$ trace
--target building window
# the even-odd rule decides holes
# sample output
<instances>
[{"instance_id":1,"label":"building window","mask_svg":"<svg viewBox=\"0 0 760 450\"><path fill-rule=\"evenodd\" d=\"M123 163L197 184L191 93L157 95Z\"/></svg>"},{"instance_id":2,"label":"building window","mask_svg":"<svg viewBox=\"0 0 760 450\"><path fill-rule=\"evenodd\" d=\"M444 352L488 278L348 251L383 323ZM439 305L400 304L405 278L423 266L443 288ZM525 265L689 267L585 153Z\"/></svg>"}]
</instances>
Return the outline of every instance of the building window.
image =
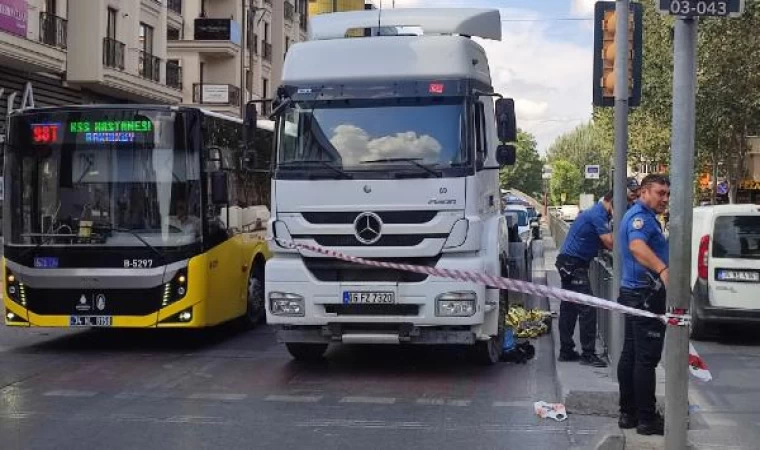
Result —
<instances>
[{"instance_id":1,"label":"building window","mask_svg":"<svg viewBox=\"0 0 760 450\"><path fill-rule=\"evenodd\" d=\"M107 32L106 37L111 39L116 40L116 34L117 28L116 30L117 20L117 10L109 7L108 9L107 26Z\"/></svg>"},{"instance_id":2,"label":"building window","mask_svg":"<svg viewBox=\"0 0 760 450\"><path fill-rule=\"evenodd\" d=\"M268 22L264 22L264 34L263 38L264 42L270 42L270 27Z\"/></svg>"},{"instance_id":3,"label":"building window","mask_svg":"<svg viewBox=\"0 0 760 450\"><path fill-rule=\"evenodd\" d=\"M153 27L143 23L140 23L139 36L140 46L142 51L149 54L153 54L153 34L154 30Z\"/></svg>"},{"instance_id":4,"label":"building window","mask_svg":"<svg viewBox=\"0 0 760 450\"><path fill-rule=\"evenodd\" d=\"M170 41L174 41L181 40L181 30L177 28L172 27L168 26L170 27L167 27L167 40Z\"/></svg>"}]
</instances>

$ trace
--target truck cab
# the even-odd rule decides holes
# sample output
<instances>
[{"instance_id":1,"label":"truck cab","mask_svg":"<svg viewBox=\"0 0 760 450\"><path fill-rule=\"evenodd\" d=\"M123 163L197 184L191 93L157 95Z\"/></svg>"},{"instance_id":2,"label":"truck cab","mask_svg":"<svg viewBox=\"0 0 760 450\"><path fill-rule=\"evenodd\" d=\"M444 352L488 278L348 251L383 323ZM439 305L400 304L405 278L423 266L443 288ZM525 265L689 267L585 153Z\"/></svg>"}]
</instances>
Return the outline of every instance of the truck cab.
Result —
<instances>
[{"instance_id":1,"label":"truck cab","mask_svg":"<svg viewBox=\"0 0 760 450\"><path fill-rule=\"evenodd\" d=\"M486 53L471 36L498 40L502 37L499 10L469 9L397 9L329 14L311 19L309 41L296 44L288 51L272 117L276 123L272 164L259 170L272 170L272 213L269 225L269 245L274 257L267 262L265 288L267 319L295 359L311 360L321 358L330 343L369 344L460 344L472 346L474 356L486 363L495 363L500 356L507 305L507 293L475 283L349 263L308 250L291 248L287 243L304 243L363 258L507 277L508 231L500 209L499 168L514 162L516 134L514 102L493 91ZM411 26L420 27L424 35L389 35L388 30ZM384 29L381 36L346 38L348 31ZM249 108L247 123L254 123L255 108Z\"/></svg>"}]
</instances>

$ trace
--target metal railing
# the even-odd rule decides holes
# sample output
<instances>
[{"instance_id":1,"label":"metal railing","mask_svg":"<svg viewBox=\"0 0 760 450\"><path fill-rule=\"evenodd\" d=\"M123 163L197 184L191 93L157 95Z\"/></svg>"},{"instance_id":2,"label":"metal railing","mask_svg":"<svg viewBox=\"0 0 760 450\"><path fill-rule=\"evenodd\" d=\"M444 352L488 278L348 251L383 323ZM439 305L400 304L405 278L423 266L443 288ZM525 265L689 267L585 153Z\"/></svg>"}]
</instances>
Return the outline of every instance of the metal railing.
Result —
<instances>
[{"instance_id":1,"label":"metal railing","mask_svg":"<svg viewBox=\"0 0 760 450\"><path fill-rule=\"evenodd\" d=\"M107 67L115 68L120 70L124 70L124 64L125 52L124 54L125 44L114 39L107 37L103 39L103 64Z\"/></svg>"},{"instance_id":2,"label":"metal railing","mask_svg":"<svg viewBox=\"0 0 760 450\"><path fill-rule=\"evenodd\" d=\"M272 44L269 42L262 42L263 58L264 60L272 62Z\"/></svg>"},{"instance_id":3,"label":"metal railing","mask_svg":"<svg viewBox=\"0 0 760 450\"><path fill-rule=\"evenodd\" d=\"M182 82L182 69L178 62L174 61L167 61L166 66L166 85L173 88L177 89L182 90L183 87Z\"/></svg>"},{"instance_id":4,"label":"metal railing","mask_svg":"<svg viewBox=\"0 0 760 450\"><path fill-rule=\"evenodd\" d=\"M52 14L41 12L40 14L39 33L39 38L42 43L63 49L67 49L67 20Z\"/></svg>"},{"instance_id":5,"label":"metal railing","mask_svg":"<svg viewBox=\"0 0 760 450\"><path fill-rule=\"evenodd\" d=\"M168 0L167 5L168 10L172 11L180 15L182 14L182 0Z\"/></svg>"},{"instance_id":6,"label":"metal railing","mask_svg":"<svg viewBox=\"0 0 760 450\"><path fill-rule=\"evenodd\" d=\"M611 252L605 250L600 252L599 256L592 261L589 268L589 276L593 295L600 298L615 301L616 296L613 290L613 281L612 256ZM603 354L609 358L611 353L609 351L611 342L615 335L611 322L612 312L608 310L599 308L597 311L597 334L603 346ZM557 249L559 250L567 236L570 226L555 214L549 214L549 228Z\"/></svg>"},{"instance_id":7,"label":"metal railing","mask_svg":"<svg viewBox=\"0 0 760 450\"><path fill-rule=\"evenodd\" d=\"M160 73L161 59L151 54L141 50L139 51L138 68L141 77L156 82L160 82Z\"/></svg>"}]
</instances>

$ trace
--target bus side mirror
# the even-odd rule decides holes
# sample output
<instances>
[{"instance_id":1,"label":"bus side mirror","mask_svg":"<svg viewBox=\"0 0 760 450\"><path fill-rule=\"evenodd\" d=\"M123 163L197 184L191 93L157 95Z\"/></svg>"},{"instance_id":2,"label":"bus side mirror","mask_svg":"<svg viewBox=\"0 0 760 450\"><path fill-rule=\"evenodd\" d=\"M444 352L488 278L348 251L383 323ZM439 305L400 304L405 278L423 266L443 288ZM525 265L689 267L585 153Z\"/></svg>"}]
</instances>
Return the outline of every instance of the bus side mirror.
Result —
<instances>
[{"instance_id":1,"label":"bus side mirror","mask_svg":"<svg viewBox=\"0 0 760 450\"><path fill-rule=\"evenodd\" d=\"M211 200L214 205L225 205L229 203L228 186L228 182L227 173L223 171L210 172L211 190Z\"/></svg>"},{"instance_id":2,"label":"bus side mirror","mask_svg":"<svg viewBox=\"0 0 760 450\"><path fill-rule=\"evenodd\" d=\"M258 113L256 104L252 102L248 102L246 105L243 132L244 143L246 150L252 150L255 140L257 125L257 119Z\"/></svg>"},{"instance_id":3,"label":"bus side mirror","mask_svg":"<svg viewBox=\"0 0 760 450\"><path fill-rule=\"evenodd\" d=\"M514 165L516 161L516 146L509 144L502 144L497 147L497 159L498 163L501 167Z\"/></svg>"},{"instance_id":4,"label":"bus side mirror","mask_svg":"<svg viewBox=\"0 0 760 450\"><path fill-rule=\"evenodd\" d=\"M495 107L495 112L497 123L497 131L499 142L517 142L517 132L515 110L514 100L509 98L500 98L496 100Z\"/></svg>"}]
</instances>

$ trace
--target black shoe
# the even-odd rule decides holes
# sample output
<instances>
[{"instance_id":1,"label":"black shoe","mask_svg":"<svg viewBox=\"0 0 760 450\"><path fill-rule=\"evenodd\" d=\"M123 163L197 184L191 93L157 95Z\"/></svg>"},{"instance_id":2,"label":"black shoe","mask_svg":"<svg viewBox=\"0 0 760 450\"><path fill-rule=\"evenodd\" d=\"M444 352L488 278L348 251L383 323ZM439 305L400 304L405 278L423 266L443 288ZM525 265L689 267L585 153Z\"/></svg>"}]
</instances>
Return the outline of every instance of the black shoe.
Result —
<instances>
[{"instance_id":1,"label":"black shoe","mask_svg":"<svg viewBox=\"0 0 760 450\"><path fill-rule=\"evenodd\" d=\"M664 435L664 418L658 414L653 420L645 422L641 420L637 426L637 433L640 435Z\"/></svg>"},{"instance_id":2,"label":"black shoe","mask_svg":"<svg viewBox=\"0 0 760 450\"><path fill-rule=\"evenodd\" d=\"M618 424L620 429L631 429L636 428L638 424L638 420L636 416L631 414L621 413L619 417Z\"/></svg>"},{"instance_id":3,"label":"black shoe","mask_svg":"<svg viewBox=\"0 0 760 450\"><path fill-rule=\"evenodd\" d=\"M572 362L577 361L580 359L580 355L576 352L575 351L567 352L563 352L561 351L558 358L558 361L563 362Z\"/></svg>"},{"instance_id":4,"label":"black shoe","mask_svg":"<svg viewBox=\"0 0 760 450\"><path fill-rule=\"evenodd\" d=\"M583 365L596 367L601 368L607 367L607 363L596 355L594 354L585 354L580 357L580 364Z\"/></svg>"}]
</instances>

